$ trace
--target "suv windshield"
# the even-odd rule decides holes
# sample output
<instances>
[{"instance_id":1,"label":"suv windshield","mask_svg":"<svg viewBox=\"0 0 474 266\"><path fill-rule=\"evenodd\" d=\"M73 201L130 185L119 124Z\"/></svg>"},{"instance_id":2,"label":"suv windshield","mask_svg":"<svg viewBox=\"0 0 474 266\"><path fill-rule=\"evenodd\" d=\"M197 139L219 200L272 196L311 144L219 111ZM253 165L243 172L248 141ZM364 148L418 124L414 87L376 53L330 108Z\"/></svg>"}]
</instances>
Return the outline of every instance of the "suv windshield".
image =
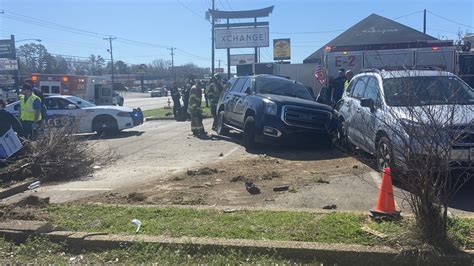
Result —
<instances>
[{"instance_id":1,"label":"suv windshield","mask_svg":"<svg viewBox=\"0 0 474 266\"><path fill-rule=\"evenodd\" d=\"M455 104L474 104L474 90L456 77L452 76L420 76L416 77L412 77L392 78L384 79L384 93L387 104L391 106L413 106L432 105Z\"/></svg>"},{"instance_id":2,"label":"suv windshield","mask_svg":"<svg viewBox=\"0 0 474 266\"><path fill-rule=\"evenodd\" d=\"M273 94L286 96L295 97L308 100L314 100L310 94L306 88L302 85L294 82L290 80L275 78L256 78L256 92L263 94Z\"/></svg>"}]
</instances>

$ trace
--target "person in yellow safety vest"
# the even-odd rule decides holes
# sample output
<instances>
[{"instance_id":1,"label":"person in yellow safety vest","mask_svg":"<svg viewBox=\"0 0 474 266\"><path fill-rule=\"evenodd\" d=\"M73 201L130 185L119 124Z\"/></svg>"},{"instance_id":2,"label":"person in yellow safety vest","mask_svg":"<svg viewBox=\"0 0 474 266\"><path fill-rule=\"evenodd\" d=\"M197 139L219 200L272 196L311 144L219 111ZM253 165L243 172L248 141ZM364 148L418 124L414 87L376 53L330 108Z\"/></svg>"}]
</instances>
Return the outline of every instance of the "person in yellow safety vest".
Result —
<instances>
[{"instance_id":1,"label":"person in yellow safety vest","mask_svg":"<svg viewBox=\"0 0 474 266\"><path fill-rule=\"evenodd\" d=\"M34 133L41 125L42 116L41 113L42 105L41 100L39 97L32 93L33 87L29 84L25 83L22 87L21 95L19 96L20 100L20 121L22 125L24 131L24 135L28 138L35 138Z\"/></svg>"},{"instance_id":2,"label":"person in yellow safety vest","mask_svg":"<svg viewBox=\"0 0 474 266\"><path fill-rule=\"evenodd\" d=\"M215 74L210 85L209 86L208 96L210 103L211 113L214 119L212 127L213 131L217 129L217 120L218 122L217 113L217 105L220 97L224 89L222 84L221 75L219 74Z\"/></svg>"},{"instance_id":3,"label":"person in yellow safety vest","mask_svg":"<svg viewBox=\"0 0 474 266\"><path fill-rule=\"evenodd\" d=\"M344 93L347 93L347 90L349 86L349 84L354 75L353 76L353 72L351 70L347 70L345 73L344 91Z\"/></svg>"},{"instance_id":4,"label":"person in yellow safety vest","mask_svg":"<svg viewBox=\"0 0 474 266\"><path fill-rule=\"evenodd\" d=\"M189 99L188 112L191 117L191 129L194 136L200 137L204 137L206 134L204 127L202 123L202 113L201 109L202 99L202 85L201 81L199 81L191 87L189 95Z\"/></svg>"}]
</instances>

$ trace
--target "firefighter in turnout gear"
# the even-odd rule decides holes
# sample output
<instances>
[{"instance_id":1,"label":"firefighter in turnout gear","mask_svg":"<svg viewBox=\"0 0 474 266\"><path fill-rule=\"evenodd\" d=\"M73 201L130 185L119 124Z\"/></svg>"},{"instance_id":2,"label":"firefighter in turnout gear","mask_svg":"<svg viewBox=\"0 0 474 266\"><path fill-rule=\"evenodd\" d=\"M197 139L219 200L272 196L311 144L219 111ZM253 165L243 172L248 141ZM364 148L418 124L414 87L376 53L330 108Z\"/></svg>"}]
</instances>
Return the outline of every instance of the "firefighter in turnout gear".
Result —
<instances>
[{"instance_id":1,"label":"firefighter in turnout gear","mask_svg":"<svg viewBox=\"0 0 474 266\"><path fill-rule=\"evenodd\" d=\"M206 135L202 121L202 113L201 109L202 99L202 85L200 81L198 81L191 87L189 95L189 99L188 112L191 117L191 129L194 136L202 137Z\"/></svg>"},{"instance_id":2,"label":"firefighter in turnout gear","mask_svg":"<svg viewBox=\"0 0 474 266\"><path fill-rule=\"evenodd\" d=\"M208 96L210 104L211 112L212 115L214 119L212 127L213 130L216 130L217 126L217 106L220 96L223 91L223 87L222 83L221 76L220 74L215 74L210 85L209 86Z\"/></svg>"}]
</instances>

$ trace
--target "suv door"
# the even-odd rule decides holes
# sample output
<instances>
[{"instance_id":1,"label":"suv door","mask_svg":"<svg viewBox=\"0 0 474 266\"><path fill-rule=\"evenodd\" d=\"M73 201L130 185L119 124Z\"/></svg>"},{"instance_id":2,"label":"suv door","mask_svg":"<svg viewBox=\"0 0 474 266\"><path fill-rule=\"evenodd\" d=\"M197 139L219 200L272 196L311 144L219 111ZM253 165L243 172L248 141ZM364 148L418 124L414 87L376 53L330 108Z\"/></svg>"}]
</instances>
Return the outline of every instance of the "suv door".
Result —
<instances>
[{"instance_id":1,"label":"suv door","mask_svg":"<svg viewBox=\"0 0 474 266\"><path fill-rule=\"evenodd\" d=\"M362 127L362 120L361 111L360 100L363 96L366 88L368 77L364 76L359 78L358 78L352 90L351 91L348 111L347 111L349 118L346 122L347 132L348 137L352 142L358 146L360 146L363 138L361 131Z\"/></svg>"},{"instance_id":2,"label":"suv door","mask_svg":"<svg viewBox=\"0 0 474 266\"><path fill-rule=\"evenodd\" d=\"M371 153L375 153L375 141L378 122L379 124L380 119L383 119L383 115L381 109L381 98L379 82L375 76L370 76L367 83L367 86L363 95L363 99L371 99L374 103L374 109L372 110L368 107L362 107L361 105L361 110L360 114L361 118L361 122L359 126L362 138L361 144L362 148Z\"/></svg>"},{"instance_id":3,"label":"suv door","mask_svg":"<svg viewBox=\"0 0 474 266\"><path fill-rule=\"evenodd\" d=\"M250 88L250 91L254 91L253 90L252 84L253 86L252 78L248 78L241 88L240 92L236 92L237 96L236 98L236 102L234 106L233 113L234 118L239 127L243 128L245 112L247 107L248 103L246 99L249 95L246 94L246 90Z\"/></svg>"},{"instance_id":4,"label":"suv door","mask_svg":"<svg viewBox=\"0 0 474 266\"><path fill-rule=\"evenodd\" d=\"M241 77L240 79L239 77L235 84L231 89L230 94L229 92L228 111L227 119L228 118L230 123L236 126L239 124L236 118L234 109L237 102L241 97L240 93L244 84L245 84L248 78L246 77Z\"/></svg>"}]
</instances>

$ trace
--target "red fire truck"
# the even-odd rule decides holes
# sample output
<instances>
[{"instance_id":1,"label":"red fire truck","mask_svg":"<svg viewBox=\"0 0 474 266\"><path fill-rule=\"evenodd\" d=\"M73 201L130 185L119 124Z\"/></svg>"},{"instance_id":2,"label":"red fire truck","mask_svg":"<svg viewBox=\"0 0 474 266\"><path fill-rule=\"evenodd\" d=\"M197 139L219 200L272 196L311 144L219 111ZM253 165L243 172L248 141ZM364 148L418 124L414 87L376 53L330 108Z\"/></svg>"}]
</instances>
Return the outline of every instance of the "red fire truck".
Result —
<instances>
[{"instance_id":1,"label":"red fire truck","mask_svg":"<svg viewBox=\"0 0 474 266\"><path fill-rule=\"evenodd\" d=\"M71 75L61 74L32 74L31 79L35 82L35 86L41 90L45 94L54 94L73 95L79 97L96 104L97 105L113 105L113 92L110 86L107 86L107 78L98 76Z\"/></svg>"}]
</instances>

